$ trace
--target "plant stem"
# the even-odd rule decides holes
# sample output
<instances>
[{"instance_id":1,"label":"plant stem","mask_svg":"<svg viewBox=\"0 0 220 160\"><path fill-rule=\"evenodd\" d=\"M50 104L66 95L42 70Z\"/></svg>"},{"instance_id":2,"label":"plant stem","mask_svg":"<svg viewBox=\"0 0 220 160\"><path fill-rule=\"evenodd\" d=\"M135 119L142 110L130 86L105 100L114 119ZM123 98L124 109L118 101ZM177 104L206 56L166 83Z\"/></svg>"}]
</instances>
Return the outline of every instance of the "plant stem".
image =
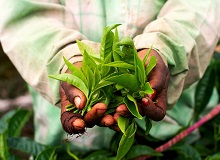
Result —
<instances>
[{"instance_id":1,"label":"plant stem","mask_svg":"<svg viewBox=\"0 0 220 160\"><path fill-rule=\"evenodd\" d=\"M206 122L213 118L214 117L218 114L220 113L220 105L219 103L216 107L211 110L208 114L198 121L193 125L180 133L172 139L166 143L162 145L155 149L156 151L161 152L165 151L166 150L170 147L177 143L178 142L182 139L187 136Z\"/></svg>"}]
</instances>

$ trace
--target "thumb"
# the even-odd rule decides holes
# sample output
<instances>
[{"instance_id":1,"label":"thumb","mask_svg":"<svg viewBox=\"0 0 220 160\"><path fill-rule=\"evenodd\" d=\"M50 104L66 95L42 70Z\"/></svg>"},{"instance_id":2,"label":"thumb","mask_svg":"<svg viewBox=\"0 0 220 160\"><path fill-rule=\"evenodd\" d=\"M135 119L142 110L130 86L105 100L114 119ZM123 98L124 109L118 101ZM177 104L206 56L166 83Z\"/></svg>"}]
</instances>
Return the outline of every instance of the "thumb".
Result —
<instances>
[{"instance_id":1,"label":"thumb","mask_svg":"<svg viewBox=\"0 0 220 160\"><path fill-rule=\"evenodd\" d=\"M78 109L82 110L86 104L86 97L84 93L80 90L72 85L66 82L61 82L61 86L64 92L61 92L61 100L63 95L62 94L65 94L66 99L71 103L75 105Z\"/></svg>"}]
</instances>

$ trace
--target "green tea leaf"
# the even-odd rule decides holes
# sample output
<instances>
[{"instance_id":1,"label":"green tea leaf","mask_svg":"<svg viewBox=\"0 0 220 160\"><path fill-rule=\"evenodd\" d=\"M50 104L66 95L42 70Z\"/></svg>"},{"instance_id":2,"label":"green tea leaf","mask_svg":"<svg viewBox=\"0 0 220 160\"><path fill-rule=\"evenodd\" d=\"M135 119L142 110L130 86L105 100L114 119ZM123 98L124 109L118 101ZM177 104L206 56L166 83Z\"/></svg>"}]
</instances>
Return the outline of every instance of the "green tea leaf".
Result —
<instances>
[{"instance_id":1,"label":"green tea leaf","mask_svg":"<svg viewBox=\"0 0 220 160\"><path fill-rule=\"evenodd\" d=\"M95 52L90 46L82 42L83 41L76 40L78 47L81 53L84 53L84 50L86 50L86 52L90 55L92 59L96 61L97 63L101 63L100 59L100 55Z\"/></svg>"},{"instance_id":2,"label":"green tea leaf","mask_svg":"<svg viewBox=\"0 0 220 160\"><path fill-rule=\"evenodd\" d=\"M95 70L93 69L97 68L97 65L93 58L88 54L86 50L84 50L83 55L82 68L86 68L84 67L86 66L90 67L91 70Z\"/></svg>"},{"instance_id":3,"label":"green tea leaf","mask_svg":"<svg viewBox=\"0 0 220 160\"><path fill-rule=\"evenodd\" d=\"M86 65L82 68L84 75L85 73L88 84L88 87L87 85L89 92L88 94L92 91L95 85L96 81L94 73L94 70L92 71L88 65ZM96 68L94 69L96 70L98 69Z\"/></svg>"},{"instance_id":4,"label":"green tea leaf","mask_svg":"<svg viewBox=\"0 0 220 160\"><path fill-rule=\"evenodd\" d=\"M66 82L70 83L71 84L81 90L86 96L87 97L88 97L88 93L89 93L88 89L84 82L78 77L74 75L65 73L64 74L50 75L48 76L51 78Z\"/></svg>"},{"instance_id":5,"label":"green tea leaf","mask_svg":"<svg viewBox=\"0 0 220 160\"><path fill-rule=\"evenodd\" d=\"M80 78L86 85L87 87L88 85L88 83L85 76L82 71L73 64L68 61L65 57L62 58L64 59L66 66L67 64L68 69L70 70L72 74Z\"/></svg>"},{"instance_id":6,"label":"green tea leaf","mask_svg":"<svg viewBox=\"0 0 220 160\"><path fill-rule=\"evenodd\" d=\"M136 69L137 67L136 73L138 74L136 74L141 85L142 88L145 82L145 77L146 79L145 74L143 71L145 70L141 69L143 67L137 66Z\"/></svg>"},{"instance_id":7,"label":"green tea leaf","mask_svg":"<svg viewBox=\"0 0 220 160\"><path fill-rule=\"evenodd\" d=\"M112 52L113 60L116 61L120 61L121 60L120 51L120 46L117 45L117 44L119 41L118 30L116 26L115 31L113 43Z\"/></svg>"},{"instance_id":8,"label":"green tea leaf","mask_svg":"<svg viewBox=\"0 0 220 160\"><path fill-rule=\"evenodd\" d=\"M130 95L129 94L125 97L124 98L124 102L128 108L131 113L136 117L140 119L142 119L142 117L139 113L137 103L135 99Z\"/></svg>"},{"instance_id":9,"label":"green tea leaf","mask_svg":"<svg viewBox=\"0 0 220 160\"><path fill-rule=\"evenodd\" d=\"M111 73L111 71L110 73L111 67L109 66L104 65L104 64L109 63L112 61L112 52L110 52L105 58L103 62L103 64L101 68L101 77L103 78L107 76L107 75Z\"/></svg>"},{"instance_id":10,"label":"green tea leaf","mask_svg":"<svg viewBox=\"0 0 220 160\"><path fill-rule=\"evenodd\" d=\"M126 117L119 116L118 119L118 125L123 134L125 134L125 132L128 126L130 119L128 118L124 118Z\"/></svg>"},{"instance_id":11,"label":"green tea leaf","mask_svg":"<svg viewBox=\"0 0 220 160\"><path fill-rule=\"evenodd\" d=\"M149 82L147 82L146 84L145 82L144 91L148 94L153 94L154 92L154 91L151 87Z\"/></svg>"},{"instance_id":12,"label":"green tea leaf","mask_svg":"<svg viewBox=\"0 0 220 160\"><path fill-rule=\"evenodd\" d=\"M156 57L154 56L153 55L150 59L150 60L146 68L145 73L147 76L149 74L152 69L156 66Z\"/></svg>"},{"instance_id":13,"label":"green tea leaf","mask_svg":"<svg viewBox=\"0 0 220 160\"><path fill-rule=\"evenodd\" d=\"M127 36L128 37L124 37L120 42L119 41L117 45L120 46L126 46L130 48L131 48L131 52L132 52L134 47L134 43L132 39L131 38Z\"/></svg>"},{"instance_id":14,"label":"green tea leaf","mask_svg":"<svg viewBox=\"0 0 220 160\"><path fill-rule=\"evenodd\" d=\"M141 87L144 85L145 81L146 78L145 73L144 65L140 59L137 52L135 48L133 48L134 56L134 61L135 71L135 75L138 79L141 84Z\"/></svg>"},{"instance_id":15,"label":"green tea leaf","mask_svg":"<svg viewBox=\"0 0 220 160\"><path fill-rule=\"evenodd\" d=\"M94 77L95 85L93 86L96 86L101 80L101 74L99 69L97 67L94 71Z\"/></svg>"},{"instance_id":16,"label":"green tea leaf","mask_svg":"<svg viewBox=\"0 0 220 160\"><path fill-rule=\"evenodd\" d=\"M109 85L113 84L114 82L107 81L103 79L93 88L95 89L91 92L93 93L100 89Z\"/></svg>"},{"instance_id":17,"label":"green tea leaf","mask_svg":"<svg viewBox=\"0 0 220 160\"><path fill-rule=\"evenodd\" d=\"M135 136L134 132L135 133L137 129L137 127L135 123L132 123L127 129L123 135L120 141L119 146L117 152L116 160L117 158L117 160L121 160L126 154L130 149L134 141L134 136Z\"/></svg>"},{"instance_id":18,"label":"green tea leaf","mask_svg":"<svg viewBox=\"0 0 220 160\"><path fill-rule=\"evenodd\" d=\"M101 61L105 61L104 60L108 54L112 51L113 41L114 37L114 33L110 31L112 30L121 24L116 24L112 26L108 26L104 28L102 37L101 42L100 53L100 57Z\"/></svg>"},{"instance_id":19,"label":"green tea leaf","mask_svg":"<svg viewBox=\"0 0 220 160\"><path fill-rule=\"evenodd\" d=\"M116 67L128 69L134 70L134 66L128 63L121 61L113 61L115 62L111 62L103 65L105 66Z\"/></svg>"},{"instance_id":20,"label":"green tea leaf","mask_svg":"<svg viewBox=\"0 0 220 160\"><path fill-rule=\"evenodd\" d=\"M103 87L101 90L101 92L102 92L104 96L103 95L104 98L99 101L102 102L106 104L108 107L113 97L113 94L114 88L110 86L105 86L107 87Z\"/></svg>"},{"instance_id":21,"label":"green tea leaf","mask_svg":"<svg viewBox=\"0 0 220 160\"><path fill-rule=\"evenodd\" d=\"M152 50L152 45L148 50L143 60L143 64L145 65L151 50Z\"/></svg>"},{"instance_id":22,"label":"green tea leaf","mask_svg":"<svg viewBox=\"0 0 220 160\"><path fill-rule=\"evenodd\" d=\"M134 92L140 89L140 84L135 75L127 73L123 73L121 74L113 74L108 77L105 78L106 82L107 81L113 82L122 86L126 88L132 92Z\"/></svg>"}]
</instances>

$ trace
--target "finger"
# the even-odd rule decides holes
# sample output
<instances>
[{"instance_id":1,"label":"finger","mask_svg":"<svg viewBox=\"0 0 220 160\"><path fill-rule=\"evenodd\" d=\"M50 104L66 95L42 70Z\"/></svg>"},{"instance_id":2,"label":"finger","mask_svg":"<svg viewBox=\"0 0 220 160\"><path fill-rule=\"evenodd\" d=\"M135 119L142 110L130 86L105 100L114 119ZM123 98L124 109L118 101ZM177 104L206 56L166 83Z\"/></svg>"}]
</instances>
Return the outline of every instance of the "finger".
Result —
<instances>
[{"instance_id":1,"label":"finger","mask_svg":"<svg viewBox=\"0 0 220 160\"><path fill-rule=\"evenodd\" d=\"M79 114L75 114L70 111L66 111L61 114L61 120L62 126L65 131L70 134L75 134L84 133L85 131L85 124L83 120L81 118L83 117Z\"/></svg>"},{"instance_id":2,"label":"finger","mask_svg":"<svg viewBox=\"0 0 220 160\"><path fill-rule=\"evenodd\" d=\"M60 91L61 103L61 114L66 111L66 106L70 105L71 104L66 95L65 92L62 87L60 87Z\"/></svg>"},{"instance_id":3,"label":"finger","mask_svg":"<svg viewBox=\"0 0 220 160\"><path fill-rule=\"evenodd\" d=\"M114 124L108 127L111 129L117 132L120 132L120 129L118 125L118 117L119 117L118 113L116 113L113 115L114 123Z\"/></svg>"},{"instance_id":4,"label":"finger","mask_svg":"<svg viewBox=\"0 0 220 160\"><path fill-rule=\"evenodd\" d=\"M132 116L131 112L130 112L125 104L123 104L119 105L116 109L116 112L117 114L122 116L125 117L132 117Z\"/></svg>"},{"instance_id":5,"label":"finger","mask_svg":"<svg viewBox=\"0 0 220 160\"><path fill-rule=\"evenodd\" d=\"M156 58L157 60L156 65L149 74L148 76L148 80L152 88L156 90L158 94L159 93L164 89L165 83L163 82L166 82L167 75L169 75L169 71L168 68L163 61L159 54L153 54Z\"/></svg>"},{"instance_id":6,"label":"finger","mask_svg":"<svg viewBox=\"0 0 220 160\"><path fill-rule=\"evenodd\" d=\"M66 82L62 82L61 85L65 93L67 98L69 101L70 102L76 106L76 108L80 109L81 110L83 109L86 103L86 97L84 93L80 90L77 88Z\"/></svg>"},{"instance_id":7,"label":"finger","mask_svg":"<svg viewBox=\"0 0 220 160\"><path fill-rule=\"evenodd\" d=\"M142 98L142 103L143 107L142 108L144 112L144 114L153 120L158 121L162 120L164 117L166 113L166 108L167 92L170 76L169 72L166 77L166 78L165 82L164 87L160 93L158 93L155 89L154 92L151 96L148 97L147 95L145 98ZM155 103L152 101L155 100Z\"/></svg>"},{"instance_id":8,"label":"finger","mask_svg":"<svg viewBox=\"0 0 220 160\"><path fill-rule=\"evenodd\" d=\"M114 112L113 119L114 117L114 122L117 123L118 123L118 118L119 116L117 112L115 114Z\"/></svg>"},{"instance_id":9,"label":"finger","mask_svg":"<svg viewBox=\"0 0 220 160\"><path fill-rule=\"evenodd\" d=\"M86 114L84 117L84 120L87 126L88 127L92 127L97 124L98 124L101 119L104 115L107 109L107 106L103 103L98 103L94 105L91 110L87 113Z\"/></svg>"},{"instance_id":10,"label":"finger","mask_svg":"<svg viewBox=\"0 0 220 160\"><path fill-rule=\"evenodd\" d=\"M106 114L106 116L105 114L101 120L99 125L103 127L105 126L108 127L112 126L115 122L113 116L109 114Z\"/></svg>"},{"instance_id":11,"label":"finger","mask_svg":"<svg viewBox=\"0 0 220 160\"><path fill-rule=\"evenodd\" d=\"M164 89L157 97L156 102L153 102L151 98L148 97L142 98L142 106L143 104L142 108L145 115L151 119L155 121L159 121L163 119L166 113L166 94Z\"/></svg>"}]
</instances>

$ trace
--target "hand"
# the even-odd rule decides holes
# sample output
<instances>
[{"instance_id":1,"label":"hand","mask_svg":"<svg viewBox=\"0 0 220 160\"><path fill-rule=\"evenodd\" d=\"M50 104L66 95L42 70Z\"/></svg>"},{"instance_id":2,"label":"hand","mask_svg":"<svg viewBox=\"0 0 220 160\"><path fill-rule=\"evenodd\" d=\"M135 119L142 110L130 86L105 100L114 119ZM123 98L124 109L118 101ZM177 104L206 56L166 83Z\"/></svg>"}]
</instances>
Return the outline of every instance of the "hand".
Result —
<instances>
[{"instance_id":1,"label":"hand","mask_svg":"<svg viewBox=\"0 0 220 160\"><path fill-rule=\"evenodd\" d=\"M82 91L81 91L77 88L66 82L61 82L60 88L61 106L61 121L63 128L67 133L72 134L82 134L85 132L85 128L88 127L93 127L94 125L105 126L112 126L115 122L113 116L106 114L105 113L107 109L107 106L103 103L98 103L93 106L91 110L82 117L80 114L75 114L71 111L66 111L66 106L70 104L74 104L79 110L81 110L85 107L86 103L86 97ZM80 62L75 64L77 67L81 67L81 63ZM66 72L69 73L69 71Z\"/></svg>"},{"instance_id":2,"label":"hand","mask_svg":"<svg viewBox=\"0 0 220 160\"><path fill-rule=\"evenodd\" d=\"M157 60L156 66L154 68L149 74L148 77L149 82L152 88L154 89L155 93L151 95L147 95L146 97L142 98L141 102L139 103L138 104L140 114L146 116L155 121L159 121L163 119L166 113L166 106L167 90L169 82L170 77L170 73L167 66L166 65L163 60L157 52L153 50L151 50L148 59L146 63L147 64L151 56L155 56ZM118 106L116 110L116 111L119 115L127 117L132 115L131 114L124 103L123 105ZM139 51L138 54L141 59L144 59L144 57L147 51L147 49L146 49Z\"/></svg>"}]
</instances>

